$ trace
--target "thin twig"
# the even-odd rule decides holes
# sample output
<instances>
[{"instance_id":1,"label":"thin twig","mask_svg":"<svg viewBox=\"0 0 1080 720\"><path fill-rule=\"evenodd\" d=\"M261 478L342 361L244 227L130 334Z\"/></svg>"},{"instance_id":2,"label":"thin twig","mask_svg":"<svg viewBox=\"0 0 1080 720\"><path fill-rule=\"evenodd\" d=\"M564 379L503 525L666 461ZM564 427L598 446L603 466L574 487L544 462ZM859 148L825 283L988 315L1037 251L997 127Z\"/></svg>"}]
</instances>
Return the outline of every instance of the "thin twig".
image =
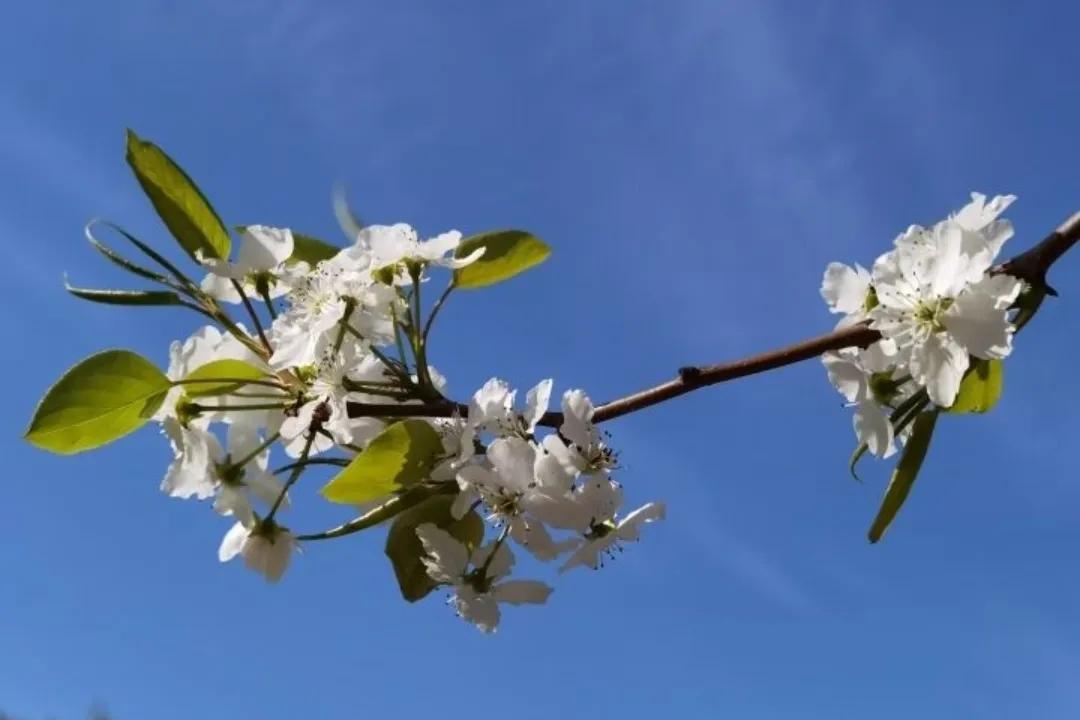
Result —
<instances>
[{"instance_id":1,"label":"thin twig","mask_svg":"<svg viewBox=\"0 0 1080 720\"><path fill-rule=\"evenodd\" d=\"M880 338L880 334L863 323L841 329L788 346L735 361L707 366L688 366L679 369L677 377L664 383L597 406L593 417L594 422L604 422L644 409L698 389L790 365L833 351L849 347L866 347ZM1080 240L1080 212L1077 212L1034 247L994 268L994 273L1005 273L1042 287L1050 294L1056 294L1046 283L1046 273L1052 265ZM455 414L467 416L468 406L450 400L411 405L348 403L349 417L448 417ZM557 428L562 422L562 412L547 412L539 424Z\"/></svg>"}]
</instances>

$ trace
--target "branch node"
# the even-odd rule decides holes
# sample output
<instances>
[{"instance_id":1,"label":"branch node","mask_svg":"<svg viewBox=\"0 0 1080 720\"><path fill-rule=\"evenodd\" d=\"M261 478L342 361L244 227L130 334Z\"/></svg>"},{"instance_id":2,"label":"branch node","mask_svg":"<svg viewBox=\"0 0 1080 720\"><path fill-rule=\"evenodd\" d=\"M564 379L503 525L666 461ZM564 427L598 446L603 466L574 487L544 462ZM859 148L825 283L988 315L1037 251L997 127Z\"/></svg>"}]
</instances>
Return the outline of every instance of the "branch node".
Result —
<instances>
[{"instance_id":1,"label":"branch node","mask_svg":"<svg viewBox=\"0 0 1080 720\"><path fill-rule=\"evenodd\" d=\"M702 371L699 367L693 366L685 366L679 368L677 372L680 378L684 382L692 382L700 378Z\"/></svg>"}]
</instances>

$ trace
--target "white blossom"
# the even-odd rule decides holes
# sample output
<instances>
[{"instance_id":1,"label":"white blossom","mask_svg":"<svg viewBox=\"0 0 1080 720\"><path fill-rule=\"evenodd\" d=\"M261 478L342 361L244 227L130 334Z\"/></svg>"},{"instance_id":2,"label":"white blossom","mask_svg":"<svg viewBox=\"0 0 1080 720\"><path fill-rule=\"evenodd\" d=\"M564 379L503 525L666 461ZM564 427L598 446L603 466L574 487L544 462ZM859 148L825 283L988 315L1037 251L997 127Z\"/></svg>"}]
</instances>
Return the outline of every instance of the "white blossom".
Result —
<instances>
[{"instance_id":1,"label":"white blossom","mask_svg":"<svg viewBox=\"0 0 1080 720\"><path fill-rule=\"evenodd\" d=\"M297 549L296 539L289 530L274 523L259 520L253 516L248 516L235 523L225 535L219 548L219 560L224 563L240 555L248 568L262 574L268 582L278 582L288 568L292 555Z\"/></svg>"},{"instance_id":2,"label":"white blossom","mask_svg":"<svg viewBox=\"0 0 1080 720\"><path fill-rule=\"evenodd\" d=\"M931 400L942 408L952 405L971 356L987 359L1001 359L1011 352L1012 327L1007 311L1022 289L1022 282L1009 276L988 274L996 255L1012 231L1008 223L994 219L1012 200L998 197L986 205L982 196L974 194L972 202L958 213L928 229L914 226L897 238L895 249L875 262L871 279L878 303L869 313L873 328L896 343L901 364L907 367L917 384L926 387Z\"/></svg>"},{"instance_id":3,"label":"white blossom","mask_svg":"<svg viewBox=\"0 0 1080 720\"><path fill-rule=\"evenodd\" d=\"M505 580L512 568L514 559L510 549L503 543L491 543L476 549L471 555L466 547L449 533L430 522L417 526L416 531L426 554L422 559L429 576L438 583L448 585L453 590L449 602L460 616L485 632L495 632L501 616L499 604L544 604L553 590L541 581Z\"/></svg>"},{"instance_id":4,"label":"white blossom","mask_svg":"<svg viewBox=\"0 0 1080 720\"><path fill-rule=\"evenodd\" d=\"M292 255L294 248L294 237L289 229L256 225L246 227L242 234L241 243L236 262L200 257L200 261L211 271L201 283L203 291L215 298L224 302L241 303L242 297L235 284L239 284L249 297L258 295L260 283L271 298L279 297L289 291L289 284L283 281L289 276L285 271L285 263Z\"/></svg>"}]
</instances>

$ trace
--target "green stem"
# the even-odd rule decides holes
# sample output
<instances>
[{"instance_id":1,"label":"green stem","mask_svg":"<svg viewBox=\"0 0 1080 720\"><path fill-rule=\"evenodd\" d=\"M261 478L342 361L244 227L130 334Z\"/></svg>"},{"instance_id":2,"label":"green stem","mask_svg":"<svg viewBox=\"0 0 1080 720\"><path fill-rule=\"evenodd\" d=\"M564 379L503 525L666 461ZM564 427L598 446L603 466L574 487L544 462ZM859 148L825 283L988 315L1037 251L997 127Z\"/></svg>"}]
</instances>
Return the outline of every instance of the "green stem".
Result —
<instances>
[{"instance_id":1,"label":"green stem","mask_svg":"<svg viewBox=\"0 0 1080 720\"><path fill-rule=\"evenodd\" d=\"M277 314L275 309L267 287L264 285L259 288L259 293L265 305L272 322L276 320Z\"/></svg>"},{"instance_id":2,"label":"green stem","mask_svg":"<svg viewBox=\"0 0 1080 720\"><path fill-rule=\"evenodd\" d=\"M435 488L425 487L415 488L396 496L361 516L353 520L323 532L297 536L297 540L308 541L330 539L352 534L377 525L420 503L430 497L437 494L457 492L458 488L455 483L445 483Z\"/></svg>"},{"instance_id":3,"label":"green stem","mask_svg":"<svg viewBox=\"0 0 1080 720\"><path fill-rule=\"evenodd\" d=\"M413 385L411 377L391 359L376 347L372 344L368 343L366 348L381 361L388 370L398 378L400 382L409 387ZM361 341L367 343L367 339L358 331L350 325L345 325L346 330L355 337Z\"/></svg>"},{"instance_id":4,"label":"green stem","mask_svg":"<svg viewBox=\"0 0 1080 720\"><path fill-rule=\"evenodd\" d=\"M315 432L309 429L303 449L288 478L284 484L281 491L276 499L267 516L266 521L272 521L277 511L281 505L289 490L297 481L305 468L310 451L315 438Z\"/></svg>"},{"instance_id":5,"label":"green stem","mask_svg":"<svg viewBox=\"0 0 1080 720\"><path fill-rule=\"evenodd\" d=\"M350 464L350 460L342 458L310 458L302 462L294 462L272 470L272 474L279 474L290 471L298 466L319 465L330 465L340 467L345 467Z\"/></svg>"},{"instance_id":6,"label":"green stem","mask_svg":"<svg viewBox=\"0 0 1080 720\"><path fill-rule=\"evenodd\" d=\"M410 276L412 280L413 290L411 298L412 316L409 329L412 343L414 357L416 361L418 379L421 387L425 394L433 397L438 395L431 380L426 354L426 348L422 331L421 304L421 290L422 266L413 264L410 268Z\"/></svg>"},{"instance_id":7,"label":"green stem","mask_svg":"<svg viewBox=\"0 0 1080 720\"><path fill-rule=\"evenodd\" d=\"M454 283L451 281L439 297L434 304L423 329L422 336L422 341L426 351L427 341L434 321L452 291L455 287Z\"/></svg>"},{"instance_id":8,"label":"green stem","mask_svg":"<svg viewBox=\"0 0 1080 720\"><path fill-rule=\"evenodd\" d=\"M252 460L269 447L280 438L280 433L274 433L242 459L231 463L233 466L242 467Z\"/></svg>"},{"instance_id":9,"label":"green stem","mask_svg":"<svg viewBox=\"0 0 1080 720\"><path fill-rule=\"evenodd\" d=\"M230 279L231 283L241 298L243 304L251 320L259 338L265 348L267 353L272 354L272 348L266 336L261 322L246 292L240 282L235 279Z\"/></svg>"}]
</instances>

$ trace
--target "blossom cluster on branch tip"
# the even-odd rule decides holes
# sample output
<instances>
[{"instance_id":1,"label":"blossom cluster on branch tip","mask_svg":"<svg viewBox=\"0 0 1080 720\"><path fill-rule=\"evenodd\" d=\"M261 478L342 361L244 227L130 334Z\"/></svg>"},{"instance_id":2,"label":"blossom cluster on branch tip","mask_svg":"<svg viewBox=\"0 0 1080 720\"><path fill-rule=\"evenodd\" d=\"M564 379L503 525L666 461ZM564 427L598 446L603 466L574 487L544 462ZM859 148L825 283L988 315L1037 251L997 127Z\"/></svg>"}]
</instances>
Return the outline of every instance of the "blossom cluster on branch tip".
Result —
<instances>
[{"instance_id":1,"label":"blossom cluster on branch tip","mask_svg":"<svg viewBox=\"0 0 1080 720\"><path fill-rule=\"evenodd\" d=\"M237 322L240 339L208 325L171 348L168 378L181 383L199 369L223 361L238 361L275 380L269 387L241 384L214 395L216 403L202 403L198 385L175 385L155 415L172 444L174 456L161 489L178 498L213 499L214 510L235 520L218 551L222 562L241 556L248 566L276 582L283 574L298 542L275 514L289 504L286 486L267 468L274 445L299 464L334 451L344 464L387 429L387 419L349 416L348 403L413 404L441 397L447 381L432 365L421 365L417 296L431 266L463 269L484 255L483 246L458 259L448 255L460 247L461 235L453 231L424 242L410 226L399 224L363 228L352 246L314 264L292 263L294 240L290 230L257 226L245 228L237 261L203 261L209 272L199 286L215 300L237 304L258 293L277 300L264 354L250 349L257 340ZM538 423L548 409L553 382L546 379L528 392L524 409L514 408L515 393L504 381L492 379L473 395L467 416L427 420L442 445L430 460L425 483L433 495L451 484L454 498L447 519L453 524L479 509L498 537L486 544L464 542L430 521L415 527L423 552L420 558L434 582L451 587L457 612L487 631L497 626L499 602L544 602L551 588L535 581L503 581L513 565L512 542L543 562L563 558L560 572L580 565L597 568L625 542L637 539L639 525L663 516L664 506L652 503L621 517L622 491L611 475L618 458L592 422L593 404L580 389L564 393L560 430L538 438ZM220 440L213 426L225 429L225 441Z\"/></svg>"},{"instance_id":2,"label":"blossom cluster on branch tip","mask_svg":"<svg viewBox=\"0 0 1080 720\"><path fill-rule=\"evenodd\" d=\"M843 315L839 327L863 323L880 333L880 339L865 348L847 348L822 355L831 382L854 408L854 428L861 446L880 457L890 457L911 433L913 419L927 408L955 409L965 378L1010 354L1015 327L1012 313L1025 284L1020 280L994 270L994 261L1013 232L1012 223L999 217L1015 199L1014 195L998 196L987 202L986 196L973 192L970 202L957 212L929 227L912 225L895 239L894 248L878 257L870 270L832 262L825 270L821 293L832 312Z\"/></svg>"}]
</instances>

